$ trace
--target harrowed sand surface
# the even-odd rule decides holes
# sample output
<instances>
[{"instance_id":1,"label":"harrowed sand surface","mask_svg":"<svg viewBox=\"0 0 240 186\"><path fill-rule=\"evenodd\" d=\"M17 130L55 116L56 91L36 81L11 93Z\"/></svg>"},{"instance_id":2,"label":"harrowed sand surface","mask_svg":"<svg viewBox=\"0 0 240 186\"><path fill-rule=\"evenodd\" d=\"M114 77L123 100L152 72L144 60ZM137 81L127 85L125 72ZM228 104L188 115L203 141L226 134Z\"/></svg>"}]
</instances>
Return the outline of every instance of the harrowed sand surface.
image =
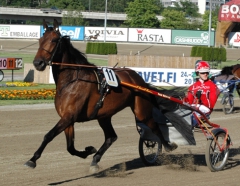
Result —
<instances>
[{"instance_id":1,"label":"harrowed sand surface","mask_svg":"<svg viewBox=\"0 0 240 186\"><path fill-rule=\"evenodd\" d=\"M196 131L195 135L197 146L181 146L170 154L164 151L166 158L164 165L151 167L145 167L138 155L138 144L139 136L135 127L134 117L129 108L125 109L113 117L113 125L118 136L118 140L113 144L105 154L99 164L101 171L97 174L93 175L88 172L92 157L91 155L86 159L82 159L70 155L66 149L66 142L64 133L62 133L53 140L46 148L41 157L37 162L37 167L33 169L24 166L23 164L30 159L39 146L44 136L57 122L59 118L52 104L13 106L0 106L0 147L1 151L0 156L0 186L17 185L15 186L36 185L89 186L96 185L108 186L138 185L187 186L194 186L219 185L238 186L240 182L240 137L239 133L240 123L239 99L237 97L236 102L236 110L234 114L224 115L218 103L211 117L211 121L219 124L223 127L227 127L231 136L233 143L231 148L230 159L224 171L216 172L210 172L205 162L205 154L206 140L203 134ZM76 148L82 150L87 146L91 145L99 149L103 142L104 138L103 132L98 125L97 120L84 123L75 123L75 144Z\"/></svg>"}]
</instances>

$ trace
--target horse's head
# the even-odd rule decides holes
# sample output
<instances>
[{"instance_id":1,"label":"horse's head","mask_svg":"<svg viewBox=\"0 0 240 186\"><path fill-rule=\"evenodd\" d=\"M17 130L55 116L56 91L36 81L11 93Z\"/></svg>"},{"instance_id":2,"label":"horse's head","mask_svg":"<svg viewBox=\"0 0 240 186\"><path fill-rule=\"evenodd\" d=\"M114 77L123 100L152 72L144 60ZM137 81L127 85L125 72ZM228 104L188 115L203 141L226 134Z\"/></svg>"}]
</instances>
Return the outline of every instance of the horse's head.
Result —
<instances>
[{"instance_id":1,"label":"horse's head","mask_svg":"<svg viewBox=\"0 0 240 186\"><path fill-rule=\"evenodd\" d=\"M43 26L45 31L44 35L40 38L39 43L39 47L36 55L33 62L34 65L37 70L41 71L45 70L46 66L50 64L59 46L60 41L61 39L61 35L59 31L59 25L57 21L57 20L54 19L53 27L48 27L48 26L44 19L43 22Z\"/></svg>"}]
</instances>

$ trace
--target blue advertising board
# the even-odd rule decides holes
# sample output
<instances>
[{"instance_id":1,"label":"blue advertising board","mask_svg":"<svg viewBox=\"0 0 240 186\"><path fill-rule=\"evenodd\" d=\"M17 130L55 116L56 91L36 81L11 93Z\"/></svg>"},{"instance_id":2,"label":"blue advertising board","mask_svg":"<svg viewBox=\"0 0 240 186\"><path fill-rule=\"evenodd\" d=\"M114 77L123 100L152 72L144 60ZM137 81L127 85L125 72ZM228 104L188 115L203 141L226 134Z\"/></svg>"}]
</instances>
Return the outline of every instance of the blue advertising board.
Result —
<instances>
[{"instance_id":1,"label":"blue advertising board","mask_svg":"<svg viewBox=\"0 0 240 186\"><path fill-rule=\"evenodd\" d=\"M84 27L82 26L60 26L59 28L60 32L62 35L63 36L67 35L70 36L71 40L84 40ZM40 34L42 38L44 31L43 26L41 26L40 31L41 33Z\"/></svg>"}]
</instances>

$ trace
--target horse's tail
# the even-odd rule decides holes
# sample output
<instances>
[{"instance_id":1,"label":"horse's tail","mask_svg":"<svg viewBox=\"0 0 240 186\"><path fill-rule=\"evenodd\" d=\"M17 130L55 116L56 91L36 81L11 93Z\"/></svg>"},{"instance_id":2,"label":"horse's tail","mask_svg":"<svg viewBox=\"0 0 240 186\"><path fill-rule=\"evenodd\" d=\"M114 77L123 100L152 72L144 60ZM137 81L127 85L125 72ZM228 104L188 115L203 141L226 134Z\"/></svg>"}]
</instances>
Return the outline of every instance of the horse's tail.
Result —
<instances>
[{"instance_id":1,"label":"horse's tail","mask_svg":"<svg viewBox=\"0 0 240 186\"><path fill-rule=\"evenodd\" d=\"M185 115L179 108L179 104L175 102L168 99L157 96L152 96L152 100L151 100L154 106L158 108L168 119L174 126L178 132L182 134L183 137L187 140L190 145L194 145L196 144L192 131L191 123L190 118L191 111L184 110L189 114ZM159 89L149 84L148 83L148 88L156 91L163 94L177 98L181 99L181 98L185 97L185 90L187 88L176 87L169 89L165 89L161 88ZM189 121L186 120L187 116L189 119Z\"/></svg>"},{"instance_id":2,"label":"horse's tail","mask_svg":"<svg viewBox=\"0 0 240 186\"><path fill-rule=\"evenodd\" d=\"M196 145L196 140L195 142L194 136L192 131L192 127L190 117L190 111L186 112L188 113L186 117L188 117L190 121L188 121L184 118L184 115L180 115L179 112L181 112L181 110L178 112L168 112L164 113L164 114L176 129L190 145Z\"/></svg>"}]
</instances>

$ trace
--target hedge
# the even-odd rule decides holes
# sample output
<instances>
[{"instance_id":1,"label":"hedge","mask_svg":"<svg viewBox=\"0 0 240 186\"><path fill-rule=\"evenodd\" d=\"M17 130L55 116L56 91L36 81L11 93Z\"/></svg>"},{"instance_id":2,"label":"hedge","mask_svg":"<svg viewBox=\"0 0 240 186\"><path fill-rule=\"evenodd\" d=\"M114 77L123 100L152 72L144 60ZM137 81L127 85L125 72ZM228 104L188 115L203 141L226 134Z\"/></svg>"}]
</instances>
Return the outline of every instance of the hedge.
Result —
<instances>
[{"instance_id":1,"label":"hedge","mask_svg":"<svg viewBox=\"0 0 240 186\"><path fill-rule=\"evenodd\" d=\"M117 47L116 43L104 43L106 42L102 43L98 42L94 43L92 42L88 42L86 48L86 54L95 54L104 55L113 54L117 54Z\"/></svg>"},{"instance_id":2,"label":"hedge","mask_svg":"<svg viewBox=\"0 0 240 186\"><path fill-rule=\"evenodd\" d=\"M202 57L202 60L209 61L224 61L228 60L226 58L226 49L224 48L207 47L205 47L207 46L193 46L191 52L191 57Z\"/></svg>"}]
</instances>

